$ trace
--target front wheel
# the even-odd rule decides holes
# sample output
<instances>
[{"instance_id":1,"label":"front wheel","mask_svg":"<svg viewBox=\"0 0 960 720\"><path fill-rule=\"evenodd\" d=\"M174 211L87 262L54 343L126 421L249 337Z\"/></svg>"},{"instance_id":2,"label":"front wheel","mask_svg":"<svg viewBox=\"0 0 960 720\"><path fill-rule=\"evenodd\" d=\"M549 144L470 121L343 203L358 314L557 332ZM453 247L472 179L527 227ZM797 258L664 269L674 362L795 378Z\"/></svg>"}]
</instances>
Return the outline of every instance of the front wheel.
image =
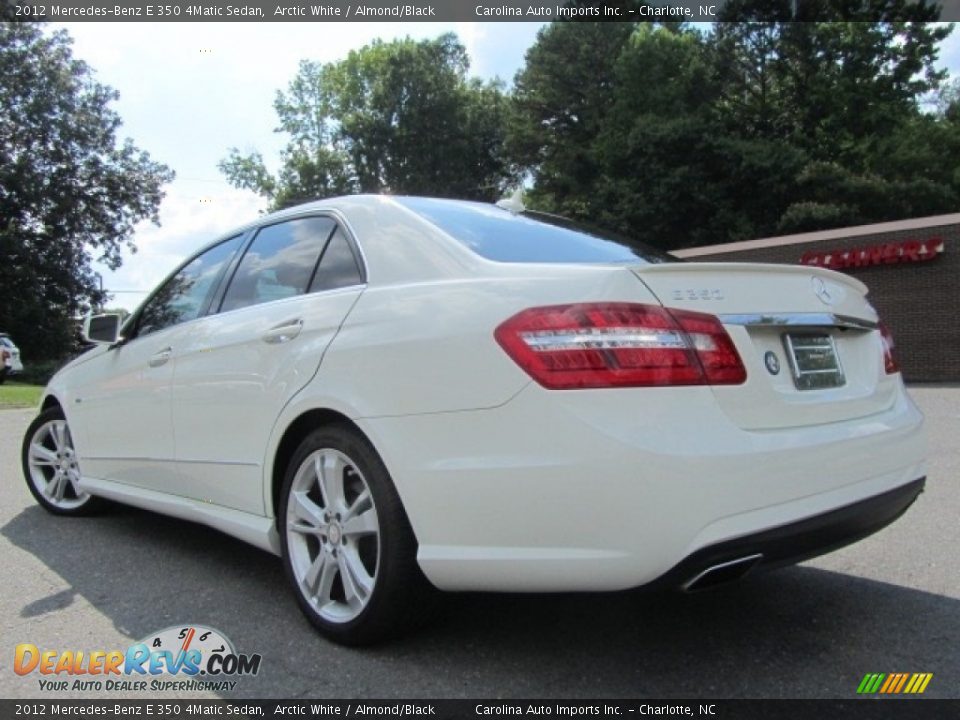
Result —
<instances>
[{"instance_id":1,"label":"front wheel","mask_svg":"<svg viewBox=\"0 0 960 720\"><path fill-rule=\"evenodd\" d=\"M26 431L22 448L22 468L29 489L39 504L49 512L59 515L85 515L100 509L103 504L102 500L82 491L80 487L81 474L69 427L60 408L52 408L42 412L35 418Z\"/></svg>"},{"instance_id":2,"label":"front wheel","mask_svg":"<svg viewBox=\"0 0 960 720\"><path fill-rule=\"evenodd\" d=\"M315 431L304 439L287 468L278 515L285 568L302 611L320 632L334 641L348 645L371 644L406 629L424 617L434 592L416 563L416 541L399 498L384 465L368 442L354 430L329 426Z\"/></svg>"}]
</instances>

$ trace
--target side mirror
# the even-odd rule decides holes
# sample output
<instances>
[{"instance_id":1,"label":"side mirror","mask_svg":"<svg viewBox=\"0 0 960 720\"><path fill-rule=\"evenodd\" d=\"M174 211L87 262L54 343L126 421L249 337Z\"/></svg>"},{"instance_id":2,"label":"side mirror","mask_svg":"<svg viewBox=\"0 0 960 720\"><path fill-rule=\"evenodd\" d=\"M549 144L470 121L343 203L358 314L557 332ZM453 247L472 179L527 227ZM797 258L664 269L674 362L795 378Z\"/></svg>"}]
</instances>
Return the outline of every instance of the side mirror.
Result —
<instances>
[{"instance_id":1,"label":"side mirror","mask_svg":"<svg viewBox=\"0 0 960 720\"><path fill-rule=\"evenodd\" d=\"M120 340L120 330L123 317L119 314L111 313L88 316L84 319L82 334L83 339L91 343L112 345Z\"/></svg>"}]
</instances>

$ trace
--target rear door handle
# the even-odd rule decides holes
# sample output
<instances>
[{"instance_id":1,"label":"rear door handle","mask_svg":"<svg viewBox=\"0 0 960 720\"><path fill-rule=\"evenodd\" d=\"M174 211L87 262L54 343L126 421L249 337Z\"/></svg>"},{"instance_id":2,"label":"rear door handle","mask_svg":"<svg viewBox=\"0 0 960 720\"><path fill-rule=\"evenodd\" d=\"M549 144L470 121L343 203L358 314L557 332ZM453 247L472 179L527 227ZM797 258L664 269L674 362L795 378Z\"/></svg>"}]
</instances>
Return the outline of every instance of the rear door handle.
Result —
<instances>
[{"instance_id":1,"label":"rear door handle","mask_svg":"<svg viewBox=\"0 0 960 720\"><path fill-rule=\"evenodd\" d=\"M148 363L150 367L159 367L167 363L172 355L172 347L167 347L154 355L149 359Z\"/></svg>"},{"instance_id":2,"label":"rear door handle","mask_svg":"<svg viewBox=\"0 0 960 720\"><path fill-rule=\"evenodd\" d=\"M300 333L304 324L302 319L295 320L286 322L274 327L269 330L262 336L262 340L269 344L280 344L285 343L297 337Z\"/></svg>"}]
</instances>

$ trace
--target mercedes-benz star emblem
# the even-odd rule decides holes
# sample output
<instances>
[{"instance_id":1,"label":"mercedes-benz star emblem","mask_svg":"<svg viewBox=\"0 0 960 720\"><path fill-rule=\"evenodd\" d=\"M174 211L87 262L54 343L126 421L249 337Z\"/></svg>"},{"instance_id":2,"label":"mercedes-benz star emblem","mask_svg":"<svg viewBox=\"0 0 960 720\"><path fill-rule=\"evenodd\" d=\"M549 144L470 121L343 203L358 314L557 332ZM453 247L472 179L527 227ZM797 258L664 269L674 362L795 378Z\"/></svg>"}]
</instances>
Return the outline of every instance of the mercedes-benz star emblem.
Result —
<instances>
[{"instance_id":1,"label":"mercedes-benz star emblem","mask_svg":"<svg viewBox=\"0 0 960 720\"><path fill-rule=\"evenodd\" d=\"M812 282L813 290L817 297L826 305L831 305L834 303L834 299L829 290L825 282L822 278L813 275Z\"/></svg>"},{"instance_id":2,"label":"mercedes-benz star emblem","mask_svg":"<svg viewBox=\"0 0 960 720\"><path fill-rule=\"evenodd\" d=\"M777 375L780 370L780 363L776 354L772 351L767 351L764 356L764 360L767 370L773 375Z\"/></svg>"}]
</instances>

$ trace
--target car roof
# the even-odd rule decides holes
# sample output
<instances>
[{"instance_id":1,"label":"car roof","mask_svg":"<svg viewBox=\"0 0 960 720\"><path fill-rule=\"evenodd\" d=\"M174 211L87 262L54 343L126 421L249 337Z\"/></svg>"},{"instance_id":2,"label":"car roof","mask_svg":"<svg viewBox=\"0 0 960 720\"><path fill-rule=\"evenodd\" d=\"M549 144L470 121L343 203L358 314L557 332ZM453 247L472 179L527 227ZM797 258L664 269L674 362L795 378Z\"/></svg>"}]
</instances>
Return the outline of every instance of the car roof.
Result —
<instances>
[{"instance_id":1,"label":"car roof","mask_svg":"<svg viewBox=\"0 0 960 720\"><path fill-rule=\"evenodd\" d=\"M440 280L494 275L500 277L529 274L531 265L494 262L482 257L421 215L397 200L406 196L359 194L328 198L301 204L260 216L217 237L192 253L193 257L230 238L275 223L319 213L330 214L356 239L365 267L367 284L372 286L435 281ZM537 272L564 275L584 272L585 265L552 264L548 269L544 266ZM454 199L428 198L449 205L493 207L493 204ZM590 271L600 271L603 266L597 263Z\"/></svg>"}]
</instances>

